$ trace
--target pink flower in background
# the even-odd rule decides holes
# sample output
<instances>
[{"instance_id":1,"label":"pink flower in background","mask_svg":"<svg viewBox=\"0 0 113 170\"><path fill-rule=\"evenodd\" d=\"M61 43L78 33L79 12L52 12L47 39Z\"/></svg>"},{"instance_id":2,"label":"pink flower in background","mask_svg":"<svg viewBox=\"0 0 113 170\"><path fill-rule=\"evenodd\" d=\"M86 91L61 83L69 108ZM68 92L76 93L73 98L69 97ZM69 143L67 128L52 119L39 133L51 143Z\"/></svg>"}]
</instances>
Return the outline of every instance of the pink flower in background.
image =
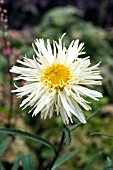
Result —
<instances>
[{"instance_id":1,"label":"pink flower in background","mask_svg":"<svg viewBox=\"0 0 113 170\"><path fill-rule=\"evenodd\" d=\"M3 49L3 54L8 56L11 55L11 48L9 47L7 47Z\"/></svg>"},{"instance_id":2,"label":"pink flower in background","mask_svg":"<svg viewBox=\"0 0 113 170\"><path fill-rule=\"evenodd\" d=\"M12 49L12 54L15 56L19 56L20 54L20 50L19 50L15 48Z\"/></svg>"},{"instance_id":3,"label":"pink flower in background","mask_svg":"<svg viewBox=\"0 0 113 170\"><path fill-rule=\"evenodd\" d=\"M25 80L22 80L21 83L22 86L24 86L26 82Z\"/></svg>"},{"instance_id":4,"label":"pink flower in background","mask_svg":"<svg viewBox=\"0 0 113 170\"><path fill-rule=\"evenodd\" d=\"M3 4L4 2L4 0L0 0L0 3Z\"/></svg>"}]
</instances>

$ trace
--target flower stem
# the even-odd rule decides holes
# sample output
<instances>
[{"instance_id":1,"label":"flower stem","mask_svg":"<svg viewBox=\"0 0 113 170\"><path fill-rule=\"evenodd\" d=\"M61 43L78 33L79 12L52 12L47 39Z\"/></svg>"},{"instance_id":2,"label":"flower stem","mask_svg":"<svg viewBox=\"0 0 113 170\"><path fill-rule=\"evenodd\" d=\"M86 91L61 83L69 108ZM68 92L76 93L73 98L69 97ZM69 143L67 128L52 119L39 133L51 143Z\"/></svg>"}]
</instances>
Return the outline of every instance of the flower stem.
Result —
<instances>
[{"instance_id":1,"label":"flower stem","mask_svg":"<svg viewBox=\"0 0 113 170\"><path fill-rule=\"evenodd\" d=\"M48 169L49 170L51 170L54 164L57 159L62 148L63 142L64 144L65 135L63 131L62 134L59 146L56 154L54 158L53 159L53 160L50 165Z\"/></svg>"}]
</instances>

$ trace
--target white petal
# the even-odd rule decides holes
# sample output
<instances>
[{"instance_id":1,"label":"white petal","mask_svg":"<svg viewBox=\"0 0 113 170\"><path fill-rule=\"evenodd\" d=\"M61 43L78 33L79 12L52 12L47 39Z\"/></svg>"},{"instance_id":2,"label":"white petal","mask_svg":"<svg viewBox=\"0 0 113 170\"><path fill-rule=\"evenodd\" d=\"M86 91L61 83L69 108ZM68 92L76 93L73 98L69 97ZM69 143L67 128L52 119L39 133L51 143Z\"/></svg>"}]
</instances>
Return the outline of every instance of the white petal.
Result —
<instances>
[{"instance_id":1,"label":"white petal","mask_svg":"<svg viewBox=\"0 0 113 170\"><path fill-rule=\"evenodd\" d=\"M95 99L93 100L98 100L97 96L98 97L100 98L101 96L102 98L102 94L101 93L94 90L89 89L85 87L79 86L74 86L75 89L78 90L79 93L83 95L90 96L88 97Z\"/></svg>"},{"instance_id":2,"label":"white petal","mask_svg":"<svg viewBox=\"0 0 113 170\"><path fill-rule=\"evenodd\" d=\"M82 123L86 123L85 118L82 112L82 111L79 106L78 106L76 101L71 97L66 96L68 102L71 107L74 111L72 114L74 114Z\"/></svg>"}]
</instances>

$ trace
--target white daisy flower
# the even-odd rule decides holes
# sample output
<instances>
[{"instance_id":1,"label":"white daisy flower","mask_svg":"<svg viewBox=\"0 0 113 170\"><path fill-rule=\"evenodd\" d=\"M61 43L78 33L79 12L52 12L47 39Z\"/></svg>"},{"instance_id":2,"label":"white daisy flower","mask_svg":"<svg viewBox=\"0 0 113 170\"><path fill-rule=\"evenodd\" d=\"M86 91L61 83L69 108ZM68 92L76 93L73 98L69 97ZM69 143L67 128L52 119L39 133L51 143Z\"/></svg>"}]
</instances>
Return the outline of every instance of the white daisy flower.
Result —
<instances>
[{"instance_id":1,"label":"white daisy flower","mask_svg":"<svg viewBox=\"0 0 113 170\"><path fill-rule=\"evenodd\" d=\"M86 110L90 110L92 108L88 104L89 102L82 97L87 96L95 100L99 100L97 99L103 96L101 93L91 89L90 89L85 86L101 85L101 80L102 78L98 69L99 63L93 66L90 66L90 61L89 57L81 58L80 59L79 55L84 54L83 49L84 43L79 44L79 40L72 41L68 48L64 47L62 41L63 35L58 42L54 41L52 47L48 38L46 46L43 39L36 39L35 44L34 42L33 48L36 54L36 57L33 56L33 60L25 57L23 61L18 60L17 62L25 66L23 67L13 66L10 72L15 73L20 75L13 80L25 80L26 82L22 87L18 87L14 90L11 91L18 94L16 95L20 98L24 96L26 97L22 102L20 106L24 109L29 106L32 107L33 113L32 115L35 116L40 112L42 118L46 119L48 115L51 118L55 112L59 115L60 114L64 123L68 125L69 121L73 122L72 115L76 116L82 123L86 123L84 115L80 106ZM53 46L53 51L52 49Z\"/></svg>"}]
</instances>

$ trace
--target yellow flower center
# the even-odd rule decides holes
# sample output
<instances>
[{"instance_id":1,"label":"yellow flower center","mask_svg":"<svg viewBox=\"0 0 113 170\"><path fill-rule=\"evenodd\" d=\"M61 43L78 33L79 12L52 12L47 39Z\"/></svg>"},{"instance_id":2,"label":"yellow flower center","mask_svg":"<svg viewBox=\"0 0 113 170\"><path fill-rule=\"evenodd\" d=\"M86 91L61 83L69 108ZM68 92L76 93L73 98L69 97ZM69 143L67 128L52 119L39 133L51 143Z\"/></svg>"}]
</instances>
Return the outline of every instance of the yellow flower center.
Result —
<instances>
[{"instance_id":1,"label":"yellow flower center","mask_svg":"<svg viewBox=\"0 0 113 170\"><path fill-rule=\"evenodd\" d=\"M63 89L68 83L71 78L72 78L69 68L68 68L65 66L61 64L52 64L52 66L48 67L49 68L43 70L44 75L42 77L41 75L41 80L43 83L45 85L49 87L49 88L50 93L53 89L59 90L63 90Z\"/></svg>"}]
</instances>

